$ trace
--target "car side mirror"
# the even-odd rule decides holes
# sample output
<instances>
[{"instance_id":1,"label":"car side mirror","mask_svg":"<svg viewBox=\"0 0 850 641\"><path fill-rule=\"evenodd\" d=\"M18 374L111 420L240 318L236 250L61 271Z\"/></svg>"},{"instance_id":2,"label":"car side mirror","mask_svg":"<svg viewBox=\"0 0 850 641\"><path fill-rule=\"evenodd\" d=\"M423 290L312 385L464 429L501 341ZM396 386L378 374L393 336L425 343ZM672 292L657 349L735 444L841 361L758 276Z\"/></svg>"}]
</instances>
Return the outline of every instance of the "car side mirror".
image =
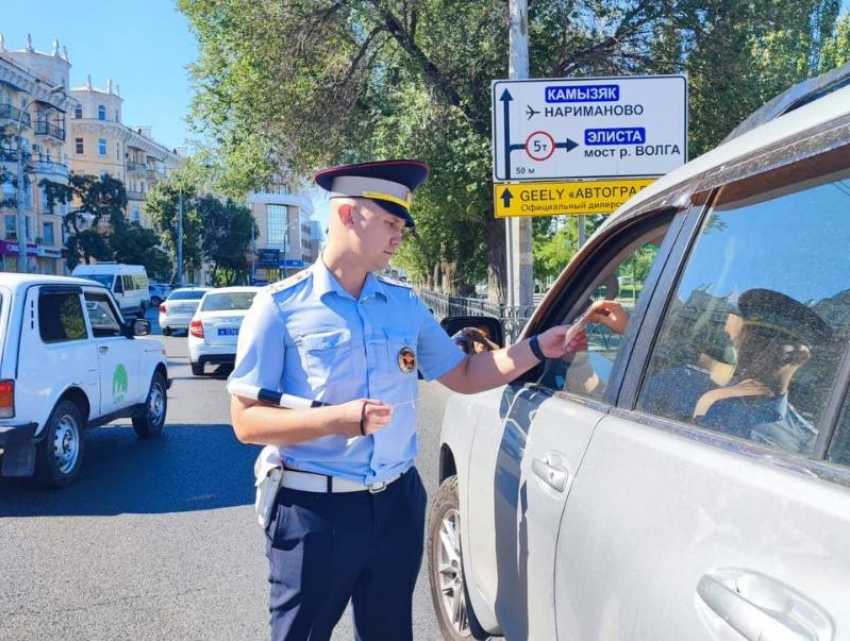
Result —
<instances>
[{"instance_id":1,"label":"car side mirror","mask_svg":"<svg viewBox=\"0 0 850 641\"><path fill-rule=\"evenodd\" d=\"M151 324L149 320L143 319L134 319L131 324L133 336L145 336L150 335L151 331Z\"/></svg>"},{"instance_id":2,"label":"car side mirror","mask_svg":"<svg viewBox=\"0 0 850 641\"><path fill-rule=\"evenodd\" d=\"M491 349L504 347L504 331L500 320L494 317L476 316L465 316L461 317L446 317L440 323L442 328L458 343L459 347L467 353L487 351Z\"/></svg>"}]
</instances>

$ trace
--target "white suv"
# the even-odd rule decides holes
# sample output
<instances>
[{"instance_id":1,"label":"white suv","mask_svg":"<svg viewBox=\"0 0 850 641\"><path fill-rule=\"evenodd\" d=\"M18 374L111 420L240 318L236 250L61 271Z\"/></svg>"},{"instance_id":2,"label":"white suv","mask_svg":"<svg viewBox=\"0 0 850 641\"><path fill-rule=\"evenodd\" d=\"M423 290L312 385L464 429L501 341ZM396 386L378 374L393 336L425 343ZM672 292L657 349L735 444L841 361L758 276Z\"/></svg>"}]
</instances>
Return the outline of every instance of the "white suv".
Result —
<instances>
[{"instance_id":1,"label":"white suv","mask_svg":"<svg viewBox=\"0 0 850 641\"><path fill-rule=\"evenodd\" d=\"M131 418L134 429L141 438L160 435L165 423L169 382L164 349L158 341L135 339L150 333L150 322L138 319L124 323L110 290L86 279L1 273L0 282L0 466L2 476L35 476L42 485L60 487L72 483L80 472L84 448L83 432L89 428L121 418Z\"/></svg>"},{"instance_id":2,"label":"white suv","mask_svg":"<svg viewBox=\"0 0 850 641\"><path fill-rule=\"evenodd\" d=\"M525 327L525 337L580 318L592 300L607 313L604 323L587 325L587 347L566 359L548 359L510 384L473 396L451 396L445 413L440 446L440 489L432 502L428 549L432 595L442 632L450 640L498 634L508 639L703 641L742 639L850 639L850 255L850 89L845 78L831 86L820 82L812 93L797 90L770 106L776 119L740 134L649 186L608 219L570 262ZM494 338L502 332L497 319L480 320Z\"/></svg>"}]
</instances>

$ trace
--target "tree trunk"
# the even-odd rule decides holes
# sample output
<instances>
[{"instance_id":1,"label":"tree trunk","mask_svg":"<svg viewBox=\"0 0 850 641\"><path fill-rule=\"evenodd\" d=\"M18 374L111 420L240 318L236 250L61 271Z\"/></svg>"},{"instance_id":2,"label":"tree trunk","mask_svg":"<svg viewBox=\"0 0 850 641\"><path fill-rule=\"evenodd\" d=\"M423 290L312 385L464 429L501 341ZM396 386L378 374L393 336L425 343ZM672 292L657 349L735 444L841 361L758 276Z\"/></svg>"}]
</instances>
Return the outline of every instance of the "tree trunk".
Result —
<instances>
[{"instance_id":1,"label":"tree trunk","mask_svg":"<svg viewBox=\"0 0 850 641\"><path fill-rule=\"evenodd\" d=\"M486 225L488 240L488 298L490 302L498 303L507 301L506 243L505 232L505 219L496 219L491 211L486 221Z\"/></svg>"}]
</instances>

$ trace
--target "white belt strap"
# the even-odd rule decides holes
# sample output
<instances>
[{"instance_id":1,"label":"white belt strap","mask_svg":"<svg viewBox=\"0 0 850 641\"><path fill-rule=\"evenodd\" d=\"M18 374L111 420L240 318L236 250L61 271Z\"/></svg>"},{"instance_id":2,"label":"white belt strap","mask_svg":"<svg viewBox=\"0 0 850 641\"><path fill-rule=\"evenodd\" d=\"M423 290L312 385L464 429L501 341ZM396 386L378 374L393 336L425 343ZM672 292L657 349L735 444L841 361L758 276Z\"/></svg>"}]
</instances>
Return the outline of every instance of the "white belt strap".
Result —
<instances>
[{"instance_id":1,"label":"white belt strap","mask_svg":"<svg viewBox=\"0 0 850 641\"><path fill-rule=\"evenodd\" d=\"M282 487L303 491L322 493L338 493L364 491L375 493L382 491L393 482L403 475L400 473L383 481L370 484L366 484L341 478L286 469L283 471Z\"/></svg>"}]
</instances>

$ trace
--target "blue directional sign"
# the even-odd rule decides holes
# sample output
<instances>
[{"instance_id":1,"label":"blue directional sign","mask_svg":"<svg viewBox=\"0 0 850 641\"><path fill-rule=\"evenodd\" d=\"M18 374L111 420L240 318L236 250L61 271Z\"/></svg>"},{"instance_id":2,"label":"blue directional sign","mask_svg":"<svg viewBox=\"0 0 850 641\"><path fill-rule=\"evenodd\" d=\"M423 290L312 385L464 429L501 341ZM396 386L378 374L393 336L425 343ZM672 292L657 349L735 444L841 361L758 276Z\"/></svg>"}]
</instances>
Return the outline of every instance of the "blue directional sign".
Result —
<instances>
[{"instance_id":1,"label":"blue directional sign","mask_svg":"<svg viewBox=\"0 0 850 641\"><path fill-rule=\"evenodd\" d=\"M684 76L631 77L497 81L492 82L493 181L531 181L593 178L657 177L687 162L687 82Z\"/></svg>"},{"instance_id":2,"label":"blue directional sign","mask_svg":"<svg viewBox=\"0 0 850 641\"><path fill-rule=\"evenodd\" d=\"M285 259L280 261L280 268L302 268L306 266L304 259Z\"/></svg>"}]
</instances>

